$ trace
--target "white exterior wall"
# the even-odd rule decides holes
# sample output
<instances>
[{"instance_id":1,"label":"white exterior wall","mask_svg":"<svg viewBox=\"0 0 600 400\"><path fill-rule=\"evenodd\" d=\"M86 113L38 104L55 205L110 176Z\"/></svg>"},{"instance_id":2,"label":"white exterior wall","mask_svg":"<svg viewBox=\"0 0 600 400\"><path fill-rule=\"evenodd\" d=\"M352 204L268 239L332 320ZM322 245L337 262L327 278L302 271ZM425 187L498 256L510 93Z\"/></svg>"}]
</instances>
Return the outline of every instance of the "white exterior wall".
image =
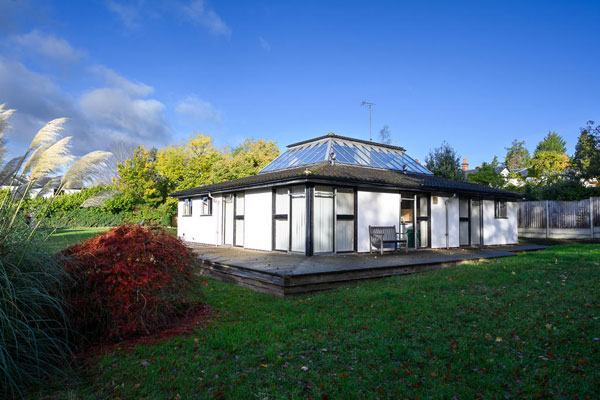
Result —
<instances>
[{"instance_id":1,"label":"white exterior wall","mask_svg":"<svg viewBox=\"0 0 600 400\"><path fill-rule=\"evenodd\" d=\"M178 219L177 236L183 240L191 242L214 245L222 243L221 226L221 208L222 200L220 195L215 195L213 201L212 215L208 216L201 216L201 205L202 201L200 197L192 198L192 216L183 216L183 209L184 199L179 199L178 204Z\"/></svg>"},{"instance_id":2,"label":"white exterior wall","mask_svg":"<svg viewBox=\"0 0 600 400\"><path fill-rule=\"evenodd\" d=\"M262 189L261 190L245 191L245 210L244 223L245 227L244 240L244 247L248 249L272 251L272 189Z\"/></svg>"},{"instance_id":3,"label":"white exterior wall","mask_svg":"<svg viewBox=\"0 0 600 400\"><path fill-rule=\"evenodd\" d=\"M490 245L513 244L518 243L518 206L517 202L507 202L507 214L508 218L496 219L494 208L496 203L492 200L483 200L483 245Z\"/></svg>"},{"instance_id":4,"label":"white exterior wall","mask_svg":"<svg viewBox=\"0 0 600 400\"><path fill-rule=\"evenodd\" d=\"M359 190L357 194L358 222L358 252L369 252L369 226L389 226L394 225L398 228L400 220L400 195L397 193L373 192Z\"/></svg>"},{"instance_id":5,"label":"white exterior wall","mask_svg":"<svg viewBox=\"0 0 600 400\"><path fill-rule=\"evenodd\" d=\"M430 219L431 227L431 248L446 248L446 232L445 201L449 198L448 207L448 219L449 247L459 247L459 201L458 197L454 198L437 196L437 204L433 204L433 197L432 195L431 208L431 215Z\"/></svg>"}]
</instances>

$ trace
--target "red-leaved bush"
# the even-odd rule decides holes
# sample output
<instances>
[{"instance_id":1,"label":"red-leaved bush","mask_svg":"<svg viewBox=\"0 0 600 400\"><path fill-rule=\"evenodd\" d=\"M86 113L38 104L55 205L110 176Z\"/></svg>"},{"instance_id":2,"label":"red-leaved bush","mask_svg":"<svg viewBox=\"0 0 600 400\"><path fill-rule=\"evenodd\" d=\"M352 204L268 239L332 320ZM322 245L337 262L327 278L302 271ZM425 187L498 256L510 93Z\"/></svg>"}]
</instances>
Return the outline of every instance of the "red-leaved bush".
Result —
<instances>
[{"instance_id":1,"label":"red-leaved bush","mask_svg":"<svg viewBox=\"0 0 600 400\"><path fill-rule=\"evenodd\" d=\"M178 239L161 228L151 228L134 225L125 225L117 227L77 245L69 247L61 252L65 258L65 267L72 279L68 297L74 327L90 343L152 333L172 325L194 305L185 300L185 295L191 288L195 262L194 254Z\"/></svg>"}]
</instances>

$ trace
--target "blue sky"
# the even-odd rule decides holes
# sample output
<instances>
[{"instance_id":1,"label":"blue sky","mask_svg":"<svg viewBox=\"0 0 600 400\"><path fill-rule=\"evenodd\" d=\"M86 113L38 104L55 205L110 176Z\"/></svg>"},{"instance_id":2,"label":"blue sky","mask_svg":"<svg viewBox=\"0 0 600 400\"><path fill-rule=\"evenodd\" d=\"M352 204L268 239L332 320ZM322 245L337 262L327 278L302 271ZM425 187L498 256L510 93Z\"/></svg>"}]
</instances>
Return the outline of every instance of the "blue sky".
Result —
<instances>
[{"instance_id":1,"label":"blue sky","mask_svg":"<svg viewBox=\"0 0 600 400\"><path fill-rule=\"evenodd\" d=\"M373 101L373 131L375 136L384 124L389 125L393 142L405 147L410 155L422 160L430 149L446 140L474 166L503 153L513 139L525 140L530 151L550 129L564 136L572 154L580 128L588 119L600 120L599 72L600 58L600 1L444 1L384 2L346 1L340 2L156 0L64 1L0 0L0 102L18 110L9 139L13 152L20 150L45 121L62 116L70 117L66 132L74 137L74 152L105 148L118 139L154 147L181 141L196 131L212 135L218 146L234 146L247 137L273 139L283 148L286 144L331 132L368 139L368 109L360 106L361 100Z\"/></svg>"}]
</instances>

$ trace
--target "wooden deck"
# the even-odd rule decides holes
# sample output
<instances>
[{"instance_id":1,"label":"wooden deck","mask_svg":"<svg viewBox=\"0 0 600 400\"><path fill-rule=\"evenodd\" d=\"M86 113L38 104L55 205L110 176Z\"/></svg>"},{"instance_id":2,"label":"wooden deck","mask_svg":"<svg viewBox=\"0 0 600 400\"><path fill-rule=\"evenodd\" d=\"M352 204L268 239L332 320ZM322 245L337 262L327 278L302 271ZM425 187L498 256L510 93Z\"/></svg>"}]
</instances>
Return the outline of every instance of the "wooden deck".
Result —
<instances>
[{"instance_id":1,"label":"wooden deck","mask_svg":"<svg viewBox=\"0 0 600 400\"><path fill-rule=\"evenodd\" d=\"M257 291L282 297L289 295L300 294L333 288L355 280L385 277L395 275L415 273L438 269L463 263L493 258L512 256L519 252L540 250L548 247L530 244L526 245L496 246L480 248L442 249L432 249L404 252L387 253L383 255L374 254L322 255L308 257L301 255L283 253L254 251L237 248L206 246L188 243L202 261L202 274L224 281L234 283Z\"/></svg>"}]
</instances>

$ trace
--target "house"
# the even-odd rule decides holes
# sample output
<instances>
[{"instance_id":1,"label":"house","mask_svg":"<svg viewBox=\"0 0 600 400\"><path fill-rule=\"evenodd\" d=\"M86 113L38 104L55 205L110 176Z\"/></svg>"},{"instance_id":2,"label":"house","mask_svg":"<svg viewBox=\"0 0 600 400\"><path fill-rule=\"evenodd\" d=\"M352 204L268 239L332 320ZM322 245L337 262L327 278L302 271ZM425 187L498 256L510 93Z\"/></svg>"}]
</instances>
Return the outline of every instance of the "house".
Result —
<instances>
[{"instance_id":1,"label":"house","mask_svg":"<svg viewBox=\"0 0 600 400\"><path fill-rule=\"evenodd\" d=\"M521 168L510 170L506 165L500 165L496 167L495 166L494 171L500 175L505 178L506 182L505 186L511 185L509 186L521 187L525 185L525 182L529 180L528 176L529 172L529 167ZM469 165L466 158L463 158L462 169L467 177L471 174L477 172L480 167L476 167L475 169L468 169ZM514 176L521 176L518 178ZM512 173L512 176L508 176Z\"/></svg>"},{"instance_id":2,"label":"house","mask_svg":"<svg viewBox=\"0 0 600 400\"><path fill-rule=\"evenodd\" d=\"M369 252L369 226L406 226L410 248L445 248L449 247L517 244L517 199L523 195L489 187L437 177L407 154L402 147L329 134L289 145L287 150L254 176L179 191L170 195L178 199L178 236L186 241L219 246L237 246L249 249L298 253L307 255L332 253Z\"/></svg>"}]
</instances>

